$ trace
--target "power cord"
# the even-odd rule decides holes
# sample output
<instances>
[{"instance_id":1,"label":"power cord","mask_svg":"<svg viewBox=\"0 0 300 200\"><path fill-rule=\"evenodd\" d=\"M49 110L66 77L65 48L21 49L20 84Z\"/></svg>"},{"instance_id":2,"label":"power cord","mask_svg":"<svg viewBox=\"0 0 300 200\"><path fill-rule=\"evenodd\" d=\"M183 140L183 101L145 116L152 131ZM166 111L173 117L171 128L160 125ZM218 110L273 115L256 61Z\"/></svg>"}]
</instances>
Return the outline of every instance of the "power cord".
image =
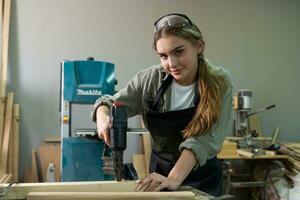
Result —
<instances>
[{"instance_id":1,"label":"power cord","mask_svg":"<svg viewBox=\"0 0 300 200\"><path fill-rule=\"evenodd\" d=\"M2 197L6 195L6 194L9 190L10 188L11 190L12 185L18 183L16 182L12 182L8 184L9 185L5 187L1 190L3 191L0 191L0 197Z\"/></svg>"}]
</instances>

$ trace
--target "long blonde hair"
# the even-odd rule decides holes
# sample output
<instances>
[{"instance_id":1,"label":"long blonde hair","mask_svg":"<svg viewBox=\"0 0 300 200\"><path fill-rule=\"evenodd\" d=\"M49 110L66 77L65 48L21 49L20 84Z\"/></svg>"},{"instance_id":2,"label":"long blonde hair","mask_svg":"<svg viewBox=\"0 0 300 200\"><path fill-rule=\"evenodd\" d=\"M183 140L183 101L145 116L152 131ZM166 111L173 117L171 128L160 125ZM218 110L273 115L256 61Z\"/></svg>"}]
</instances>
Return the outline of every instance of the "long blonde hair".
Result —
<instances>
[{"instance_id":1,"label":"long blonde hair","mask_svg":"<svg viewBox=\"0 0 300 200\"><path fill-rule=\"evenodd\" d=\"M204 58L203 53L198 56L198 65L197 80L198 90L201 97L192 120L186 127L182 132L183 136L186 138L194 136L205 135L213 126L218 120L221 114L221 110L222 98L227 88L227 86L223 76L218 72L210 67ZM194 45L199 44L197 43L202 42L204 47L205 43L201 32L197 26L192 23L192 25L183 27L171 26L167 26L161 29L155 33L153 46L156 51L156 44L158 40L162 37L169 36L174 36L190 41Z\"/></svg>"}]
</instances>

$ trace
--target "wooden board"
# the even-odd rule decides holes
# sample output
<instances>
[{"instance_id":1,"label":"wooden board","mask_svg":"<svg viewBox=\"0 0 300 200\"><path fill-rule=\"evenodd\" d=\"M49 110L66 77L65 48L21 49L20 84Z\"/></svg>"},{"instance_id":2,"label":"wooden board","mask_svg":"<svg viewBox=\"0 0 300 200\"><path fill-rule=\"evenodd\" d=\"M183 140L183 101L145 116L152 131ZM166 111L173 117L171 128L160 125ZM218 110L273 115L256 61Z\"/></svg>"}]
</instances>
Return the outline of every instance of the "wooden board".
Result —
<instances>
[{"instance_id":1,"label":"wooden board","mask_svg":"<svg viewBox=\"0 0 300 200\"><path fill-rule=\"evenodd\" d=\"M149 167L151 152L152 152L151 141L150 135L149 133L147 134L143 134L143 144L145 159L146 175L149 175Z\"/></svg>"},{"instance_id":2,"label":"wooden board","mask_svg":"<svg viewBox=\"0 0 300 200\"><path fill-rule=\"evenodd\" d=\"M105 191L116 192L135 192L135 182L133 181L115 182L117 181L100 181L96 182L90 181L92 182L65 182L43 183L24 183L14 184L8 192L6 196L0 198L0 200L5 199L25 199L28 192L33 192L101 192ZM7 185L0 184L0 191Z\"/></svg>"},{"instance_id":3,"label":"wooden board","mask_svg":"<svg viewBox=\"0 0 300 200\"><path fill-rule=\"evenodd\" d=\"M46 192L50 195L53 192L62 194L66 192L67 193L71 193L71 197L75 192L83 193L81 194L86 194L94 192L99 193L108 193L112 194L119 193L125 195L127 195L124 193L135 194L139 193L143 195L141 199L148 195L155 194L152 192L135 192L135 188L136 184L135 181L124 181L120 182L112 181L100 181L96 182L70 182L48 183L21 183L12 185L12 186L5 196L1 197L0 196L0 200L10 200L26 199L27 194L31 192ZM191 192L195 195L195 199L200 200L208 200L211 196L198 190L191 188L183 187L178 191L173 191L176 192L184 192L180 194L188 194L186 192ZM159 195L166 195L173 192L159 192ZM0 184L0 190L4 190L2 189L8 185ZM132 199L130 196L126 199ZM34 196L33 193L30 194ZM105 199L110 199L109 197ZM37 193L34 194L38 195Z\"/></svg>"},{"instance_id":4,"label":"wooden board","mask_svg":"<svg viewBox=\"0 0 300 200\"><path fill-rule=\"evenodd\" d=\"M138 175L138 178L141 179L145 178L147 176L146 171L145 158L144 154L134 154L132 158L133 162L133 165Z\"/></svg>"},{"instance_id":5,"label":"wooden board","mask_svg":"<svg viewBox=\"0 0 300 200\"><path fill-rule=\"evenodd\" d=\"M18 174L19 169L18 164L19 166L19 117L20 111L19 104L14 104L13 111L13 131L12 129L13 139L14 137L12 146L13 148L13 171L12 169L13 176L13 180L18 182L19 180L19 172Z\"/></svg>"},{"instance_id":6,"label":"wooden board","mask_svg":"<svg viewBox=\"0 0 300 200\"><path fill-rule=\"evenodd\" d=\"M47 143L60 143L61 141L61 137L59 136L55 137L48 137L44 139L44 142Z\"/></svg>"},{"instance_id":7,"label":"wooden board","mask_svg":"<svg viewBox=\"0 0 300 200\"><path fill-rule=\"evenodd\" d=\"M194 200L195 198L195 194L191 192L187 192L183 191L185 192L36 192L28 193L27 198L25 199L30 200L99 200L108 200L106 199L115 200L126 199L134 200L138 199L153 200L157 199L162 200L171 200L169 199L176 200Z\"/></svg>"},{"instance_id":8,"label":"wooden board","mask_svg":"<svg viewBox=\"0 0 300 200\"><path fill-rule=\"evenodd\" d=\"M7 169L7 173L8 173L12 174L13 168L13 148L14 150L13 144L14 136L12 131L13 127L11 125L10 136L10 137L8 149L8 158ZM11 123L13 123L13 118L12 121Z\"/></svg>"},{"instance_id":9,"label":"wooden board","mask_svg":"<svg viewBox=\"0 0 300 200\"><path fill-rule=\"evenodd\" d=\"M1 178L0 183L7 183L11 182L12 178L12 174L6 174Z\"/></svg>"},{"instance_id":10,"label":"wooden board","mask_svg":"<svg viewBox=\"0 0 300 200\"><path fill-rule=\"evenodd\" d=\"M290 156L282 155L276 155L272 156L266 155L260 155L252 157L246 157L238 155L237 156L231 155L227 155L223 156L218 155L217 158L222 160L225 159L223 160L230 159L254 159L252 160L259 159L288 159L289 157Z\"/></svg>"},{"instance_id":11,"label":"wooden board","mask_svg":"<svg viewBox=\"0 0 300 200\"><path fill-rule=\"evenodd\" d=\"M31 174L30 181L33 182L39 182L38 169L37 163L36 152L34 148L32 151L32 158L31 169L30 176Z\"/></svg>"},{"instance_id":12,"label":"wooden board","mask_svg":"<svg viewBox=\"0 0 300 200\"><path fill-rule=\"evenodd\" d=\"M2 151L3 135L4 117L5 115L5 110L6 98L4 97L0 97L0 157L1 159Z\"/></svg>"},{"instance_id":13,"label":"wooden board","mask_svg":"<svg viewBox=\"0 0 300 200\"><path fill-rule=\"evenodd\" d=\"M6 173L7 171L8 154L9 148L10 139L12 124L12 118L13 100L13 96L14 96L12 92L10 92L9 94L8 92L7 98L5 114L4 127L4 131L2 147L2 151L0 163L0 176Z\"/></svg>"},{"instance_id":14,"label":"wooden board","mask_svg":"<svg viewBox=\"0 0 300 200\"><path fill-rule=\"evenodd\" d=\"M47 171L48 167L50 163L53 163L55 168L55 181L60 181L60 162L61 148L61 144L59 143L47 143L39 146L38 152L41 170L42 178L43 181L46 181Z\"/></svg>"},{"instance_id":15,"label":"wooden board","mask_svg":"<svg viewBox=\"0 0 300 200\"><path fill-rule=\"evenodd\" d=\"M11 0L5 0L4 3L3 23L2 32L2 63L0 85L0 97L4 97L6 94L6 87L7 77L8 59L9 39L10 20L11 4Z\"/></svg>"}]
</instances>

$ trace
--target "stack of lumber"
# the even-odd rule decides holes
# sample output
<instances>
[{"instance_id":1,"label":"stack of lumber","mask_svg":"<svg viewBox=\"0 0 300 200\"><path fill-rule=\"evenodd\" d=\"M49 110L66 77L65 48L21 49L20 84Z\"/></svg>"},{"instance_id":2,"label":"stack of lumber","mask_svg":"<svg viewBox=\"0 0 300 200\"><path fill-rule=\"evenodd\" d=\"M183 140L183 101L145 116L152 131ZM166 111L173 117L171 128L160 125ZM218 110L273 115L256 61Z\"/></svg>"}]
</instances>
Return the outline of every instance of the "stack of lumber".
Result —
<instances>
[{"instance_id":1,"label":"stack of lumber","mask_svg":"<svg viewBox=\"0 0 300 200\"><path fill-rule=\"evenodd\" d=\"M13 181L18 181L18 175L19 141L19 105L13 103L14 93L10 92L6 93L7 72L8 64L9 33L10 17L11 0L0 0L1 34L1 53L0 60L1 58L0 67L0 183L5 183Z\"/></svg>"},{"instance_id":2,"label":"stack of lumber","mask_svg":"<svg viewBox=\"0 0 300 200\"><path fill-rule=\"evenodd\" d=\"M282 153L289 155L289 157L286 162L289 169L293 172L298 173L296 174L300 173L300 143L282 143L281 145Z\"/></svg>"}]
</instances>

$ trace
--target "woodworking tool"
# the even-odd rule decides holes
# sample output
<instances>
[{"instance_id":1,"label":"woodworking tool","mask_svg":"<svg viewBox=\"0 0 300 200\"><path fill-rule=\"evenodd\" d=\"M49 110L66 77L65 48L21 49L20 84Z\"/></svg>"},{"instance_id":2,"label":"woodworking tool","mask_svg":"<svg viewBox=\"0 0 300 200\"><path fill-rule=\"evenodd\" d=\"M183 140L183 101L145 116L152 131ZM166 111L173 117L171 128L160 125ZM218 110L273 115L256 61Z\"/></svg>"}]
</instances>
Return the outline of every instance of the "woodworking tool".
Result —
<instances>
[{"instance_id":1,"label":"woodworking tool","mask_svg":"<svg viewBox=\"0 0 300 200\"><path fill-rule=\"evenodd\" d=\"M235 120L234 132L235 136L244 136L248 134L250 134L255 137L255 133L251 132L249 128L249 117L251 116L267 110L271 109L275 107L275 105L272 105L265 108L260 109L254 112L250 113L251 109L251 105L252 91L248 89L240 89L242 90L238 90L237 94L234 98L234 102Z\"/></svg>"},{"instance_id":2,"label":"woodworking tool","mask_svg":"<svg viewBox=\"0 0 300 200\"><path fill-rule=\"evenodd\" d=\"M86 60L64 61L61 64L60 99L60 117L62 150L61 151L61 181L88 181L113 180L114 176L106 176L99 166L102 166L102 160L98 158L101 157L104 145L104 142L98 138L95 124L90 118L91 109L97 99L106 94L111 95L115 94L115 86L117 82L115 79L115 65L111 63L101 61L97 61L90 57Z\"/></svg>"},{"instance_id":3,"label":"woodworking tool","mask_svg":"<svg viewBox=\"0 0 300 200\"><path fill-rule=\"evenodd\" d=\"M109 125L110 131L110 147L112 151L113 156L114 170L115 179L120 182L123 177L124 173L123 158L123 154L127 146L126 136L127 132L127 122L128 118L127 113L127 109L125 105L119 102L114 102L110 110L110 121Z\"/></svg>"}]
</instances>

